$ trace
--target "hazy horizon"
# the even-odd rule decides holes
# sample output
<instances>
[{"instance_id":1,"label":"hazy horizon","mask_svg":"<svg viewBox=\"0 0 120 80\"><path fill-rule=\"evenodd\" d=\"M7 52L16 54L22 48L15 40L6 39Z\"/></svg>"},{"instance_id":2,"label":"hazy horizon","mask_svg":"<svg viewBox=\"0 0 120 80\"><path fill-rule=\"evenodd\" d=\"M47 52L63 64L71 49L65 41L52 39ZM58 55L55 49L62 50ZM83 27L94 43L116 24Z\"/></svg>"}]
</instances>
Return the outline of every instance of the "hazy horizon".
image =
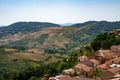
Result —
<instances>
[{"instance_id":1,"label":"hazy horizon","mask_svg":"<svg viewBox=\"0 0 120 80\"><path fill-rule=\"evenodd\" d=\"M88 21L103 21L101 20L110 21L120 21L120 0L0 0L0 19L3 19L0 21L0 25L8 25L15 22L22 21L29 21L46 22L50 22L59 24L64 23L82 23Z\"/></svg>"}]
</instances>

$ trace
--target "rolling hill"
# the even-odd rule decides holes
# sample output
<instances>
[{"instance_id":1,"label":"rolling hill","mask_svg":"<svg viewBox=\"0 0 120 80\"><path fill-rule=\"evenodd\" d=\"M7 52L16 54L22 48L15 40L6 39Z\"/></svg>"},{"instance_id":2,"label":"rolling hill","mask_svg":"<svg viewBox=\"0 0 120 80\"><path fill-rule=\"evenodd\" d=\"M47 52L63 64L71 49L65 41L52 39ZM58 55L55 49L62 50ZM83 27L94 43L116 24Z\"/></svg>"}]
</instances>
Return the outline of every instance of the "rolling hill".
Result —
<instances>
[{"instance_id":1,"label":"rolling hill","mask_svg":"<svg viewBox=\"0 0 120 80\"><path fill-rule=\"evenodd\" d=\"M81 48L82 47L89 43L95 36L101 33L103 33L114 30L120 28L120 22L116 22L98 21L87 21L89 22L81 23L74 24L70 26L62 26L55 24L51 23L47 23L31 22L19 22L9 25L10 26L0 28L1 34L0 32L1 37L0 40L0 44L3 45L15 46L24 47L28 49L35 48L36 48L44 53L54 54L55 53L67 54L71 54L75 52Z\"/></svg>"},{"instance_id":2,"label":"rolling hill","mask_svg":"<svg viewBox=\"0 0 120 80\"><path fill-rule=\"evenodd\" d=\"M25 72L23 71L31 67L36 67L45 65L50 63L54 63L59 61L64 60L70 55L75 53L83 47L87 45L99 34L104 33L115 30L116 29L120 29L120 22L116 22L98 21L88 21L90 22L80 23L75 24L68 26L61 26L57 24L52 23L30 22L20 22L14 23L8 26L4 27L0 27L0 72L3 76L6 74L10 75L12 73L16 74L20 72ZM1 80L3 78L1 77L0 77Z\"/></svg>"},{"instance_id":3,"label":"rolling hill","mask_svg":"<svg viewBox=\"0 0 120 80\"><path fill-rule=\"evenodd\" d=\"M60 25L46 22L18 22L14 23L10 25L2 27L0 27L0 38L8 35L19 33L32 32L38 31L39 30L44 27L44 28L47 27L51 27L60 26Z\"/></svg>"}]
</instances>

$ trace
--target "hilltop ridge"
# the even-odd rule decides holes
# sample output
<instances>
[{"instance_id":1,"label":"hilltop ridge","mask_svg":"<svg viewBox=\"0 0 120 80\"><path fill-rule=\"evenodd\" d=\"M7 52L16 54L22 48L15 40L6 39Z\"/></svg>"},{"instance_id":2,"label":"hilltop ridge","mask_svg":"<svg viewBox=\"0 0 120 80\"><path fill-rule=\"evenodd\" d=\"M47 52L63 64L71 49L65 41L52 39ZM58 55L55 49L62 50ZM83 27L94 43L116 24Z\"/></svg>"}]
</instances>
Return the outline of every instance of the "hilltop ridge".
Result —
<instances>
[{"instance_id":1,"label":"hilltop ridge","mask_svg":"<svg viewBox=\"0 0 120 80\"><path fill-rule=\"evenodd\" d=\"M61 26L58 24L42 22L20 22L14 23L6 27L1 27L0 30L0 43L1 45L18 46L28 48L37 48L45 53L58 53L67 54L71 54L83 47L84 45L89 44L90 41L97 35L101 33L106 33L106 32L120 28L120 23L119 21L115 22L99 21L90 21L83 23L79 23L68 26Z\"/></svg>"}]
</instances>

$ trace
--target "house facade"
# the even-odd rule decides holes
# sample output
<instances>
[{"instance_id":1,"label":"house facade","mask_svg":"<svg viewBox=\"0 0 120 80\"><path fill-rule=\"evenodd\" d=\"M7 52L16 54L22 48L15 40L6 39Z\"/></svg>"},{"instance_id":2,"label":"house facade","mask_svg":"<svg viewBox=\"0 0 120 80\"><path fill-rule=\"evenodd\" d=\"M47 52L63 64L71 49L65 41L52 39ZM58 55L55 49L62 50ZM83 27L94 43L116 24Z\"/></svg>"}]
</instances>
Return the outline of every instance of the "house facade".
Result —
<instances>
[{"instance_id":1,"label":"house facade","mask_svg":"<svg viewBox=\"0 0 120 80\"><path fill-rule=\"evenodd\" d=\"M76 70L77 75L85 75L83 76L88 77L92 75L92 72L93 68L83 64L80 63L75 66L74 67L75 72Z\"/></svg>"}]
</instances>

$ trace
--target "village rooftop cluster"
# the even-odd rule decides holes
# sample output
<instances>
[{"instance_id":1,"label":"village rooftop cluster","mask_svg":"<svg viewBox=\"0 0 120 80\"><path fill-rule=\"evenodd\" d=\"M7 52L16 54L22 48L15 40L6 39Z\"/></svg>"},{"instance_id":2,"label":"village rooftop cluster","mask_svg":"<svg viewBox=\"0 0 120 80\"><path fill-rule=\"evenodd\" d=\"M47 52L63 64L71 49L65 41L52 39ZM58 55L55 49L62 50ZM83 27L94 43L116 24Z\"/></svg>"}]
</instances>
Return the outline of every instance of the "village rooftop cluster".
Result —
<instances>
[{"instance_id":1,"label":"village rooftop cluster","mask_svg":"<svg viewBox=\"0 0 120 80\"><path fill-rule=\"evenodd\" d=\"M120 80L120 45L114 45L110 47L110 50L103 50L103 49L96 51L94 55L90 56L82 56L78 57L78 64L73 67L73 68L65 70L62 71L62 74L54 77L50 77L48 80ZM71 75L72 75L75 74L78 76L71 77ZM43 80L47 80L47 79L44 78Z\"/></svg>"}]
</instances>

